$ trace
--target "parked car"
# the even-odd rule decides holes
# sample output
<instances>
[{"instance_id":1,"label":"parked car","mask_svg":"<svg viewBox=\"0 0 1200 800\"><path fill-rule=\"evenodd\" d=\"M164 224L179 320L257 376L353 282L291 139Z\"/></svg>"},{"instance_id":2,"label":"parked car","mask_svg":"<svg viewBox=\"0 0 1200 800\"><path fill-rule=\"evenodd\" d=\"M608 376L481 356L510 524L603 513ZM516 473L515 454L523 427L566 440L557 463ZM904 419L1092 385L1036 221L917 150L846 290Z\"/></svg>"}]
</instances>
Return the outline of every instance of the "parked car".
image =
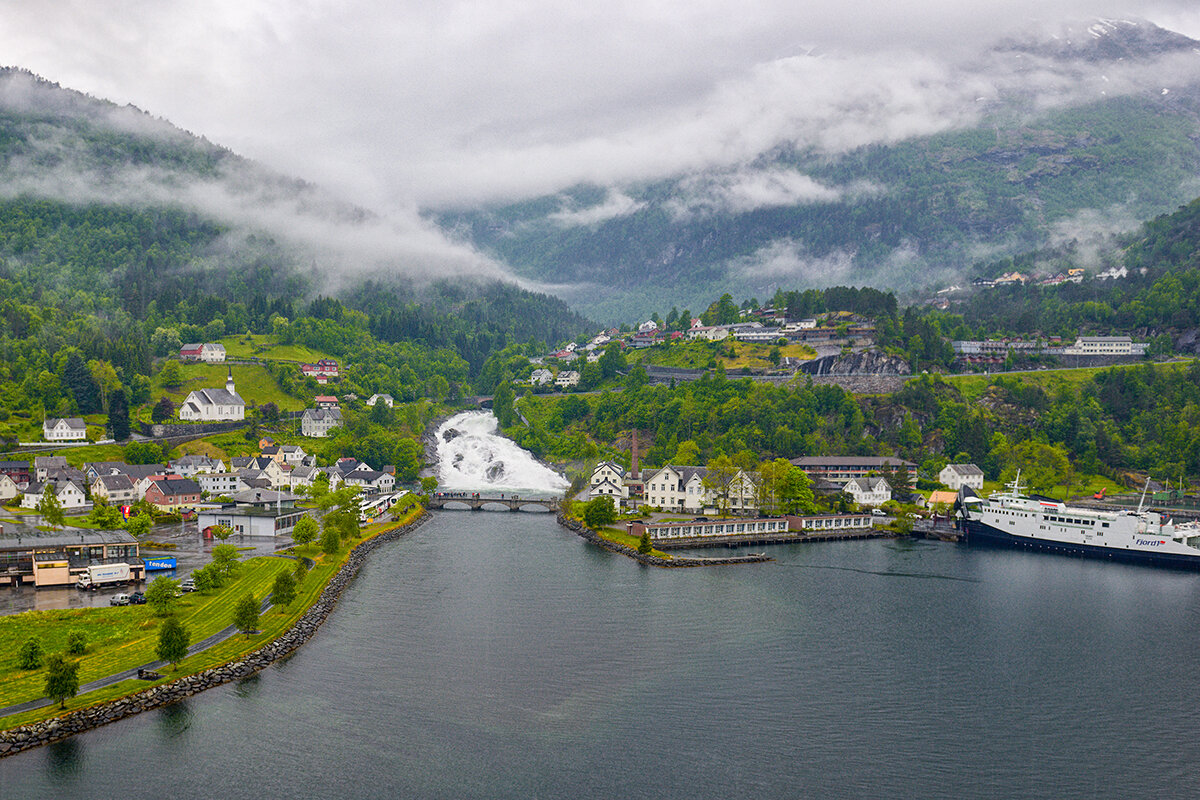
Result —
<instances>
[{"instance_id":1,"label":"parked car","mask_svg":"<svg viewBox=\"0 0 1200 800\"><path fill-rule=\"evenodd\" d=\"M887 516L886 512L878 508L873 508L870 515L880 517Z\"/></svg>"},{"instance_id":2,"label":"parked car","mask_svg":"<svg viewBox=\"0 0 1200 800\"><path fill-rule=\"evenodd\" d=\"M192 592L196 590L195 584L193 578L186 578L181 582L180 587L181 592Z\"/></svg>"},{"instance_id":3,"label":"parked car","mask_svg":"<svg viewBox=\"0 0 1200 800\"><path fill-rule=\"evenodd\" d=\"M146 603L145 594L140 591L132 593L129 597L129 603L131 604L138 605Z\"/></svg>"},{"instance_id":4,"label":"parked car","mask_svg":"<svg viewBox=\"0 0 1200 800\"><path fill-rule=\"evenodd\" d=\"M120 593L110 597L110 605L119 606L129 605L131 601L130 595L125 593Z\"/></svg>"}]
</instances>

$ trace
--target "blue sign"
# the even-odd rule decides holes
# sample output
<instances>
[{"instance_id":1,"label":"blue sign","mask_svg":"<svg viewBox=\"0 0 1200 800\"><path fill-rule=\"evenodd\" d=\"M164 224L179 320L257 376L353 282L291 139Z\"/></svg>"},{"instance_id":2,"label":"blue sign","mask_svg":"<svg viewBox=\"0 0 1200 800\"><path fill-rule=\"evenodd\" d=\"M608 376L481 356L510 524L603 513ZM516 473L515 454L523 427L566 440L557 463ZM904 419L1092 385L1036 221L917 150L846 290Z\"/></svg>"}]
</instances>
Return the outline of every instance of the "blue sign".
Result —
<instances>
[{"instance_id":1,"label":"blue sign","mask_svg":"<svg viewBox=\"0 0 1200 800\"><path fill-rule=\"evenodd\" d=\"M177 561L175 557L161 557L159 558L143 558L145 569L146 571L165 570L172 570L176 569Z\"/></svg>"}]
</instances>

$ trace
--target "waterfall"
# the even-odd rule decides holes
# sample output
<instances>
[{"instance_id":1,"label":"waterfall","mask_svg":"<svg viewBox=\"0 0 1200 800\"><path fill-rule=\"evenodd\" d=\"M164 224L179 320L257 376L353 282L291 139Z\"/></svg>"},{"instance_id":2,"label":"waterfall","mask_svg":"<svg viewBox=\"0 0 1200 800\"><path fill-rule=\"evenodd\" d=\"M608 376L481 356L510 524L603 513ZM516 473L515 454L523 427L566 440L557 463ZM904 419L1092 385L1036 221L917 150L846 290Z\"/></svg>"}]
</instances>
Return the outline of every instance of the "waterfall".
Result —
<instances>
[{"instance_id":1,"label":"waterfall","mask_svg":"<svg viewBox=\"0 0 1200 800\"><path fill-rule=\"evenodd\" d=\"M559 494L570 485L563 477L539 463L531 454L500 434L497 420L491 412L474 411L461 413L445 421L436 431L437 443L439 489L447 491L468 490Z\"/></svg>"}]
</instances>

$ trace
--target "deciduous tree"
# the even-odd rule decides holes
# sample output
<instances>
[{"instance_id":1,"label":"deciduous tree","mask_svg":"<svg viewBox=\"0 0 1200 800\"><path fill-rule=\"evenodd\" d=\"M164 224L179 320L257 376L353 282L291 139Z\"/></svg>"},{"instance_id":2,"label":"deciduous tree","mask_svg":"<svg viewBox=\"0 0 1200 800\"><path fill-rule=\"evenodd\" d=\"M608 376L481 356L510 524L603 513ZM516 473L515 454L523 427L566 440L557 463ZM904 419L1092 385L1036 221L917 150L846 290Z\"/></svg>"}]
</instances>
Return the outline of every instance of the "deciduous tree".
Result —
<instances>
[{"instance_id":1,"label":"deciduous tree","mask_svg":"<svg viewBox=\"0 0 1200 800\"><path fill-rule=\"evenodd\" d=\"M617 515L613 498L606 494L588 501L584 506L584 522L592 529L608 526L615 522Z\"/></svg>"},{"instance_id":2,"label":"deciduous tree","mask_svg":"<svg viewBox=\"0 0 1200 800\"><path fill-rule=\"evenodd\" d=\"M47 660L47 674L45 688L47 697L60 703L60 708L65 708L65 700L76 695L79 687L78 670L78 662L66 659L62 654L54 653Z\"/></svg>"},{"instance_id":3,"label":"deciduous tree","mask_svg":"<svg viewBox=\"0 0 1200 800\"><path fill-rule=\"evenodd\" d=\"M259 621L260 605L252 594L247 593L236 604L233 621L238 630L248 636L255 632Z\"/></svg>"},{"instance_id":4,"label":"deciduous tree","mask_svg":"<svg viewBox=\"0 0 1200 800\"><path fill-rule=\"evenodd\" d=\"M29 637L21 646L18 652L17 664L20 669L29 670L35 669L41 666L44 652L39 640L33 637Z\"/></svg>"},{"instance_id":5,"label":"deciduous tree","mask_svg":"<svg viewBox=\"0 0 1200 800\"><path fill-rule=\"evenodd\" d=\"M186 627L175 617L168 617L159 629L159 637L156 652L159 658L172 664L177 668L178 663L187 657L187 653L190 642L190 634Z\"/></svg>"},{"instance_id":6,"label":"deciduous tree","mask_svg":"<svg viewBox=\"0 0 1200 800\"><path fill-rule=\"evenodd\" d=\"M65 513L52 484L47 483L43 491L42 499L34 506L48 526L56 530L65 526Z\"/></svg>"},{"instance_id":7,"label":"deciduous tree","mask_svg":"<svg viewBox=\"0 0 1200 800\"><path fill-rule=\"evenodd\" d=\"M275 579L272 587L271 594L272 603L277 606L283 607L288 605L294 600L296 593L296 584L294 576L291 571L283 571L278 574Z\"/></svg>"},{"instance_id":8,"label":"deciduous tree","mask_svg":"<svg viewBox=\"0 0 1200 800\"><path fill-rule=\"evenodd\" d=\"M165 616L171 613L177 603L177 598L180 588L180 581L164 576L159 576L150 583L145 592L146 603L157 616Z\"/></svg>"},{"instance_id":9,"label":"deciduous tree","mask_svg":"<svg viewBox=\"0 0 1200 800\"><path fill-rule=\"evenodd\" d=\"M297 523L293 532L292 537L294 542L299 545L305 545L315 540L319 532L319 528L315 519L308 515L304 515Z\"/></svg>"}]
</instances>

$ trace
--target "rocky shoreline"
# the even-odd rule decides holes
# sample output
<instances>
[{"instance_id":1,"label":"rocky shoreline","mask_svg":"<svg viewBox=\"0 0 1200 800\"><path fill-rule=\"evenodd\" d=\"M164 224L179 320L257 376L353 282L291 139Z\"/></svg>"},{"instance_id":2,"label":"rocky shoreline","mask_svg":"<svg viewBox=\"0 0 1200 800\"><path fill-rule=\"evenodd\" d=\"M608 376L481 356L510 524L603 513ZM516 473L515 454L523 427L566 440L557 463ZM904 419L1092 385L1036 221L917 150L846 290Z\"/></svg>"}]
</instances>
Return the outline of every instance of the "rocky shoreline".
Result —
<instances>
[{"instance_id":1,"label":"rocky shoreline","mask_svg":"<svg viewBox=\"0 0 1200 800\"><path fill-rule=\"evenodd\" d=\"M668 568L698 567L767 562L775 559L765 555L732 556L716 558L696 558L680 557L667 559L639 552L635 549L616 543L604 538L578 520L561 514L556 518L559 524L577 533L580 537L609 551L623 555L648 566Z\"/></svg>"},{"instance_id":2,"label":"rocky shoreline","mask_svg":"<svg viewBox=\"0 0 1200 800\"><path fill-rule=\"evenodd\" d=\"M250 676L293 652L313 636L331 612L343 591L353 580L371 552L382 544L396 540L419 527L431 518L427 511L409 524L381 533L357 545L342 568L332 577L317 600L300 618L292 628L264 646L231 662L114 700L65 714L49 720L0 731L0 758L59 740L149 710L173 703L209 688Z\"/></svg>"}]
</instances>

